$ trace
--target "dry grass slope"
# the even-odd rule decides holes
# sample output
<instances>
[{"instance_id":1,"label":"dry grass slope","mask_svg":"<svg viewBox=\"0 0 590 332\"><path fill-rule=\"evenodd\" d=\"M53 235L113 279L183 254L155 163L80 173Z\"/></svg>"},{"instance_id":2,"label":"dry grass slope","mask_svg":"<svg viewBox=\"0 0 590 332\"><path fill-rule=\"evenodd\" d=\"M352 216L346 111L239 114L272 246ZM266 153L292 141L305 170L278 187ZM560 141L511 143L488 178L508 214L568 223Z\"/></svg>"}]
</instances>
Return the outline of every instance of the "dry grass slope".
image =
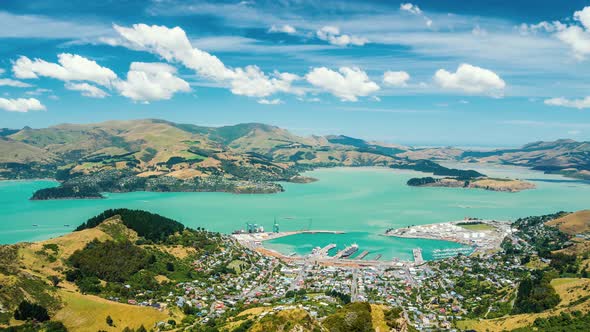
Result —
<instances>
[{"instance_id":1,"label":"dry grass slope","mask_svg":"<svg viewBox=\"0 0 590 332\"><path fill-rule=\"evenodd\" d=\"M579 310L585 313L590 311L590 299L586 299L580 303L573 303L585 296L590 295L590 279L572 278L559 278L551 281L551 285L555 288L561 299L560 304L554 308L540 313L530 314L521 314L501 318L485 320L467 320L458 322L457 327L461 329L472 329L478 331L498 331L509 330L532 325L537 318L542 317L546 317L558 315L562 312L571 312Z\"/></svg>"},{"instance_id":2,"label":"dry grass slope","mask_svg":"<svg viewBox=\"0 0 590 332\"><path fill-rule=\"evenodd\" d=\"M581 233L590 232L590 210L582 210L567 215L557 219L547 222L546 225L558 227L562 232L572 235Z\"/></svg>"}]
</instances>

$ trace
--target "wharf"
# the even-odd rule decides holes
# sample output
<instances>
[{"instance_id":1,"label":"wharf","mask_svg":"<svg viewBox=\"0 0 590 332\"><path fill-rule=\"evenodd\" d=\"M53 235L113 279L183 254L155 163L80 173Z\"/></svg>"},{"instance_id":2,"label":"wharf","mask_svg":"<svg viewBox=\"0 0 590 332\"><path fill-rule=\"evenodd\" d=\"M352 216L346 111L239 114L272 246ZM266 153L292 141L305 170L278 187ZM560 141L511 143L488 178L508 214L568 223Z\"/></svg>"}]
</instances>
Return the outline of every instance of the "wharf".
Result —
<instances>
[{"instance_id":1,"label":"wharf","mask_svg":"<svg viewBox=\"0 0 590 332\"><path fill-rule=\"evenodd\" d=\"M417 264L425 263L424 262L422 254L422 250L419 248L415 248L417 249L413 249L413 252L414 262Z\"/></svg>"},{"instance_id":2,"label":"wharf","mask_svg":"<svg viewBox=\"0 0 590 332\"><path fill-rule=\"evenodd\" d=\"M361 260L366 257L369 253L369 251L367 250L365 250L356 257L355 258L355 259L360 260Z\"/></svg>"}]
</instances>

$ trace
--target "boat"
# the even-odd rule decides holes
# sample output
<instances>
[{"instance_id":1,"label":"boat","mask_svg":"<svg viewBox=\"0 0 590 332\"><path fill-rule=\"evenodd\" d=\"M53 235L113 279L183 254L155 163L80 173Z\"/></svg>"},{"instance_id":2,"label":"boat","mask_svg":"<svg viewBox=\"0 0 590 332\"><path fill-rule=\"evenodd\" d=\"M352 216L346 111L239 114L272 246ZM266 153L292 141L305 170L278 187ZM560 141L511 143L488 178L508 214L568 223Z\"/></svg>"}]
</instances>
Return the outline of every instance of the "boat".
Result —
<instances>
[{"instance_id":1,"label":"boat","mask_svg":"<svg viewBox=\"0 0 590 332\"><path fill-rule=\"evenodd\" d=\"M33 227L37 227L40 225L36 224L32 224Z\"/></svg>"},{"instance_id":2,"label":"boat","mask_svg":"<svg viewBox=\"0 0 590 332\"><path fill-rule=\"evenodd\" d=\"M349 257L359 250L359 248L357 244L352 244L352 245L343 250L342 255L341 253L340 258L345 258Z\"/></svg>"}]
</instances>

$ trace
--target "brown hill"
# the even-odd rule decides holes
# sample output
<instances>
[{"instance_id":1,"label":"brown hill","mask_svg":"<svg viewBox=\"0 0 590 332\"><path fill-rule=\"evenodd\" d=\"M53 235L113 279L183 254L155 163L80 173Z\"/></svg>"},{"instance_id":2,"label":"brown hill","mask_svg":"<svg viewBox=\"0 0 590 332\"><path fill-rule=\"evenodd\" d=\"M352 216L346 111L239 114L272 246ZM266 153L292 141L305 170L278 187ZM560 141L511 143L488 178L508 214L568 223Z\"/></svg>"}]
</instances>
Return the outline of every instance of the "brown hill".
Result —
<instances>
[{"instance_id":1,"label":"brown hill","mask_svg":"<svg viewBox=\"0 0 590 332\"><path fill-rule=\"evenodd\" d=\"M552 220L546 223L546 225L558 227L562 232L572 235L586 233L590 231L590 210L581 210L564 216L560 218Z\"/></svg>"}]
</instances>

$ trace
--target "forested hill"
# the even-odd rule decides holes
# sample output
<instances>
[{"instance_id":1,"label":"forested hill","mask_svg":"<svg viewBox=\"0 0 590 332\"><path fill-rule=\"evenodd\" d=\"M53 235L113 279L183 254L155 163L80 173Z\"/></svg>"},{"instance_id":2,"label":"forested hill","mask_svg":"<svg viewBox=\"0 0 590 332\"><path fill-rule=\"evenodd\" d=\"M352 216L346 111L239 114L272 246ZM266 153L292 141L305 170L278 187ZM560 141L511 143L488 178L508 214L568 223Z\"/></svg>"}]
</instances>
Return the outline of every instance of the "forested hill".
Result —
<instances>
[{"instance_id":1,"label":"forested hill","mask_svg":"<svg viewBox=\"0 0 590 332\"><path fill-rule=\"evenodd\" d=\"M113 217L118 216L123 224L130 229L137 232L138 236L145 238L147 240L155 242L162 242L169 236L178 232L182 232L185 228L183 224L169 218L164 217L160 215L141 210L123 209L109 209L96 216L91 218L76 228L77 231L96 227L105 221Z\"/></svg>"}]
</instances>

